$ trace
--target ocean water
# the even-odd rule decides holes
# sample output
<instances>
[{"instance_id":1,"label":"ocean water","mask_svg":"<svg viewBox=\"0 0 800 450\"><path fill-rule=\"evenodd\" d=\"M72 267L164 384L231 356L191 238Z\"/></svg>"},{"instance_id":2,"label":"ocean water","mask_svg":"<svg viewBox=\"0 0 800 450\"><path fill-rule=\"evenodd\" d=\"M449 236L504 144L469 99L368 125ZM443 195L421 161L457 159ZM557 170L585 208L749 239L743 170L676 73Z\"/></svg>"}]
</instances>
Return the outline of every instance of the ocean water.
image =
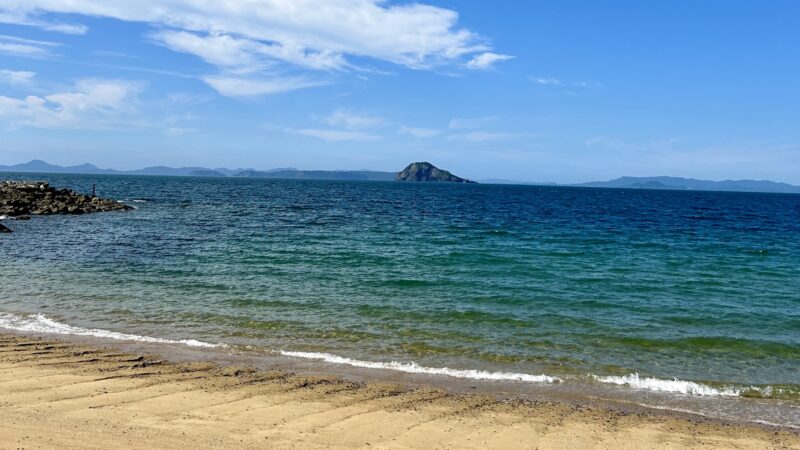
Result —
<instances>
[{"instance_id":1,"label":"ocean water","mask_svg":"<svg viewBox=\"0 0 800 450\"><path fill-rule=\"evenodd\" d=\"M663 405L675 398L751 398L760 411L780 411L761 420L800 427L800 195L570 188L555 187L211 178L3 174L0 179L38 179L86 192L96 183L99 195L120 199L139 208L129 213L39 217L27 222L7 222L16 232L0 237L0 327L192 346L214 350L277 354L363 368L479 380L516 382L536 389L541 385L607 386L627 392L664 393Z\"/></svg>"}]
</instances>

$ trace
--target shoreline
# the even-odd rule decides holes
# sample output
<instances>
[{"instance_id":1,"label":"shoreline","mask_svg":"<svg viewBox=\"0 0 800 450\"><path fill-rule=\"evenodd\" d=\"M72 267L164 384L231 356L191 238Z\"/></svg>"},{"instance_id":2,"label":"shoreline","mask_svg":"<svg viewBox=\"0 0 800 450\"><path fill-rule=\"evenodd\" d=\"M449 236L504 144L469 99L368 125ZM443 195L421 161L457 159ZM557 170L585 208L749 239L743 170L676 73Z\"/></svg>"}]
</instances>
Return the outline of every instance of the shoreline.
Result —
<instances>
[{"instance_id":1,"label":"shoreline","mask_svg":"<svg viewBox=\"0 0 800 450\"><path fill-rule=\"evenodd\" d=\"M454 369L438 366L429 367L410 362L367 361L323 353L294 352L175 337L166 338L75 326L56 321L40 314L30 315L12 313L0 314L0 332L48 338L84 345L110 347L123 352L162 355L165 359L176 362L210 361L222 366L243 365L259 370L278 370L312 376L323 374L358 383L389 383L420 387L433 387L460 394L481 394L504 400L552 401L571 404L586 404L627 412L652 412L715 420L729 423L765 425L800 431L800 403L780 399L743 396L726 388L687 381L641 377L637 373L624 377L612 376L613 381L601 380L596 375L580 376L568 375L564 378L508 372L494 372L477 369ZM633 377L633 385L625 381Z\"/></svg>"},{"instance_id":2,"label":"shoreline","mask_svg":"<svg viewBox=\"0 0 800 450\"><path fill-rule=\"evenodd\" d=\"M461 392L428 384L379 381L366 378L359 380L300 365L256 368L239 365L241 360L207 362L200 359L201 350L180 355L172 349L121 343L103 344L87 339L73 340L39 334L3 331L0 335L0 410L4 423L15 424L1 432L0 441L20 446L53 447L74 447L86 442L79 437L91 436L100 448L139 448L145 444L119 436L118 428L130 427L132 435L147 435L155 447L188 446L201 442L218 447L291 447L428 447L432 446L518 448L536 447L633 448L670 446L684 448L800 448L800 432L796 429L751 423L741 423L643 407L619 408L588 400L560 400L504 399L494 394ZM153 390L163 393L151 396Z\"/></svg>"}]
</instances>

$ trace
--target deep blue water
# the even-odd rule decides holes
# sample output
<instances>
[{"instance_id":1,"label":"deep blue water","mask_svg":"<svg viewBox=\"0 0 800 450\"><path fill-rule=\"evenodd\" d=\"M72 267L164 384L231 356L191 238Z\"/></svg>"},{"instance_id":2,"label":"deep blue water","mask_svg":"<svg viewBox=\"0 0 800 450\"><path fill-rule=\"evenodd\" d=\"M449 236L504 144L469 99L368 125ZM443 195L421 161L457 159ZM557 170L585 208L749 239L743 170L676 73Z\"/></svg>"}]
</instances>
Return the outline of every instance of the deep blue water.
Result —
<instances>
[{"instance_id":1,"label":"deep blue water","mask_svg":"<svg viewBox=\"0 0 800 450\"><path fill-rule=\"evenodd\" d=\"M37 178L85 192L97 183L98 195L125 200L139 209L133 212L35 218L28 222L7 222L16 232L0 237L0 310L8 321L35 321L37 313L60 323L145 336L229 344L232 348L324 353L370 362L414 362L424 366L524 374L544 374L566 380L624 382L628 375L695 382L718 393L797 399L800 390L800 195L485 185L412 184L381 182L7 174L1 178Z\"/></svg>"}]
</instances>

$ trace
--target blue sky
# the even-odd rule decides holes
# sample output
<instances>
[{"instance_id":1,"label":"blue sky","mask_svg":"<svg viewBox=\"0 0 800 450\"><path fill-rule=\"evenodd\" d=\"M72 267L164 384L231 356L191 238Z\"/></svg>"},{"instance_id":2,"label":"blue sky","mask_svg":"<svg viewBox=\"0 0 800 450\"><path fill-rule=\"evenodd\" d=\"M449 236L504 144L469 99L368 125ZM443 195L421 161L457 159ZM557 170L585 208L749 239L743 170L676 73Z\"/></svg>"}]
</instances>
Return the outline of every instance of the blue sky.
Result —
<instances>
[{"instance_id":1,"label":"blue sky","mask_svg":"<svg viewBox=\"0 0 800 450\"><path fill-rule=\"evenodd\" d=\"M210 2L199 0L75 1L43 0L0 0L0 165L40 158L56 164L94 163L102 167L129 169L152 165L227 167L398 170L410 161L427 160L467 177L566 182L606 179L624 175L669 175L716 179L758 178L800 183L800 3L789 0L753 1L719 0L660 2L624 1L487 1L269 0Z\"/></svg>"}]
</instances>

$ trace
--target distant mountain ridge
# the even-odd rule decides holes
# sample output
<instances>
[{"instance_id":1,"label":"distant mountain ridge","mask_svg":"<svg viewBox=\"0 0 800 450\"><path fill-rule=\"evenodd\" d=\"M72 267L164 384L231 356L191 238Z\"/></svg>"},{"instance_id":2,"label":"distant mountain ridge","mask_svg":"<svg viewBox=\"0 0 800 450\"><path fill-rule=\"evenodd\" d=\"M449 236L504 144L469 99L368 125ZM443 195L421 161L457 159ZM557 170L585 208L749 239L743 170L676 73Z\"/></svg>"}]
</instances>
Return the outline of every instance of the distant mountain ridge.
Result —
<instances>
[{"instance_id":1,"label":"distant mountain ridge","mask_svg":"<svg viewBox=\"0 0 800 450\"><path fill-rule=\"evenodd\" d=\"M89 163L73 166L62 166L50 164L41 160L33 160L26 163L11 165L0 165L0 172L47 173L86 174L133 175L172 176L229 177L323 179L356 180L375 180L392 181L397 173L365 170L334 170L330 171L316 170L300 170L293 168L281 168L261 171L253 169L237 169L193 167L174 168L165 166L154 166L141 169L125 171L110 169L103 169Z\"/></svg>"},{"instance_id":2,"label":"distant mountain ridge","mask_svg":"<svg viewBox=\"0 0 800 450\"><path fill-rule=\"evenodd\" d=\"M112 169L103 169L88 163L71 166L53 165L41 160L33 160L26 163L11 165L0 165L0 172L48 173L130 175L229 177L358 180L367 180L390 181L395 179L397 173L366 170L344 170L334 171L312 170L301 170L293 168L280 168L268 170L191 167L174 168L165 166L154 166L136 170L124 171ZM568 185L566 186L636 189L699 190L779 193L793 193L800 194L800 187L785 183L765 180L731 180L715 181L666 176L644 177L631 177L627 176L608 181L599 181ZM514 184L560 186L555 183L537 183L498 179L480 181L491 184Z\"/></svg>"},{"instance_id":3,"label":"distant mountain ridge","mask_svg":"<svg viewBox=\"0 0 800 450\"><path fill-rule=\"evenodd\" d=\"M213 176L230 176L235 172L228 169L209 169L201 167L189 167L175 168L164 166L156 166L140 169L127 171L123 171L112 169L103 169L88 163L72 166L62 166L50 164L41 160L33 160L26 163L11 165L0 165L0 171L11 172L59 173L74 174L106 174L129 175L154 175L177 176L195 176L204 173L214 173L219 174Z\"/></svg>"},{"instance_id":4,"label":"distant mountain ridge","mask_svg":"<svg viewBox=\"0 0 800 450\"><path fill-rule=\"evenodd\" d=\"M688 178L664 176L654 177L622 177L612 180L578 184L574 186L612 188L647 189L692 190L726 191L747 192L788 193L800 193L800 186L794 186L786 183L763 180L733 180L713 181Z\"/></svg>"}]
</instances>

